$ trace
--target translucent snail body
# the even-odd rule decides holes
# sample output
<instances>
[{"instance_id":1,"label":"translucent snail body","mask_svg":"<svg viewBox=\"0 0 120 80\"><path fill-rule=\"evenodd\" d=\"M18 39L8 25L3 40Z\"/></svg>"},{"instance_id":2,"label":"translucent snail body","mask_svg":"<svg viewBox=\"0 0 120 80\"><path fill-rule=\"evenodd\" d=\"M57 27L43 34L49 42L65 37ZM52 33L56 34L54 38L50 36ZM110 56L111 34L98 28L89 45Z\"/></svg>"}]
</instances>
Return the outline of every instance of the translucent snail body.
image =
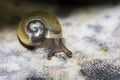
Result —
<instances>
[{"instance_id":1,"label":"translucent snail body","mask_svg":"<svg viewBox=\"0 0 120 80\"><path fill-rule=\"evenodd\" d=\"M48 54L48 59L52 59L51 58L55 53L60 52L64 52L68 57L72 57L72 55L71 51L68 50L65 46L62 41L62 31L61 26L59 22L56 17L52 14L46 11L34 11L36 12L32 12L27 15L24 17L23 18L20 22L18 26L18 37L22 43L28 46L38 46L42 44L46 39L52 40L52 46L49 53Z\"/></svg>"}]
</instances>

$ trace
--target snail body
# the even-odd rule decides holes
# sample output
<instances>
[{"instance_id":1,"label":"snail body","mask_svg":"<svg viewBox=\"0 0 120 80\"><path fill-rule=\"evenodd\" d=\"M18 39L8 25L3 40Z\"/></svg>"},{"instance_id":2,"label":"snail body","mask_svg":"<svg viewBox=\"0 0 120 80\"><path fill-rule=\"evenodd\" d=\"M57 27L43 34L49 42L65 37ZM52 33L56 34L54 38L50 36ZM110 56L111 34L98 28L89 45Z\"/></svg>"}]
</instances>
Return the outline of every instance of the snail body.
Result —
<instances>
[{"instance_id":1,"label":"snail body","mask_svg":"<svg viewBox=\"0 0 120 80\"><path fill-rule=\"evenodd\" d=\"M71 57L72 55L72 54L64 45L62 41L62 31L61 26L59 22L56 17L52 14L46 11L34 11L36 12L32 12L27 15L24 17L23 18L20 22L18 26L18 37L22 43L28 46L38 46L42 44L46 39L51 39L53 43L52 42L53 48L52 46L49 54L48 52L48 58L51 58L55 53L60 52L65 52L68 57Z\"/></svg>"}]
</instances>

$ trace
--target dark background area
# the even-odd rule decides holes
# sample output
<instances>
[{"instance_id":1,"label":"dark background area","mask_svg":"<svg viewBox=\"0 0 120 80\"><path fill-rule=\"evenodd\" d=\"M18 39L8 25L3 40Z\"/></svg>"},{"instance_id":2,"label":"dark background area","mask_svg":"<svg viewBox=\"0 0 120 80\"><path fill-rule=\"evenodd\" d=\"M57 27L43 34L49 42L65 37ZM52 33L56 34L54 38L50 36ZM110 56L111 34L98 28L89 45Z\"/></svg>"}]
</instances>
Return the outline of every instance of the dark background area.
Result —
<instances>
[{"instance_id":1,"label":"dark background area","mask_svg":"<svg viewBox=\"0 0 120 80\"><path fill-rule=\"evenodd\" d=\"M19 3L22 2L20 3L25 2L30 2L39 4L40 3L47 4L51 4L64 5L69 5L73 6L80 5L78 6L85 5L93 5L100 4L109 3L118 4L116 3L120 2L120 0L23 0L19 1L15 1Z\"/></svg>"},{"instance_id":2,"label":"dark background area","mask_svg":"<svg viewBox=\"0 0 120 80\"><path fill-rule=\"evenodd\" d=\"M0 0L0 23L1 25L10 24L18 24L19 20L26 14L32 11L43 9L44 10L48 10L56 15L57 17L64 18L68 17L71 12L75 9L79 7L79 8L92 6L105 5L110 4L114 6L118 4L119 4L120 0Z\"/></svg>"}]
</instances>

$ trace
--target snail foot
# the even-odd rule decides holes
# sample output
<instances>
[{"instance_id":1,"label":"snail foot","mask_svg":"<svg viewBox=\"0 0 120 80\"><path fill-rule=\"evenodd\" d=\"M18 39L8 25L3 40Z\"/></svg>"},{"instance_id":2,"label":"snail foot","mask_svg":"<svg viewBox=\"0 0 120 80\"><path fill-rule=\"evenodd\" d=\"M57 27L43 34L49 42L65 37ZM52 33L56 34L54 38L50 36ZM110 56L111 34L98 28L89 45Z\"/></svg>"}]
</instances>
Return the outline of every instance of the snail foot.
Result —
<instances>
[{"instance_id":1,"label":"snail foot","mask_svg":"<svg viewBox=\"0 0 120 80\"><path fill-rule=\"evenodd\" d=\"M50 49L50 52L48 54L48 60L51 60L51 57L55 55L55 53L62 52L63 52L68 56L66 57L72 58L72 52L66 48L64 44L63 43L62 38L56 38L58 39L53 39L52 41L52 45Z\"/></svg>"}]
</instances>

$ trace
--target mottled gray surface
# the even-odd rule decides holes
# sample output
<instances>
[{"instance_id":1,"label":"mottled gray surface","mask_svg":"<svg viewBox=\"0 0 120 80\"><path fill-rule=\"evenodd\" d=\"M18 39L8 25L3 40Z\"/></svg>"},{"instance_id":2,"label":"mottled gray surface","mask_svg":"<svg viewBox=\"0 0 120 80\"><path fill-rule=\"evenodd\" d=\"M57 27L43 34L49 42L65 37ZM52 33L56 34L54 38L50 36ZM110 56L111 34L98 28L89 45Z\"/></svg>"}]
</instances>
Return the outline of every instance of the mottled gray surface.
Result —
<instances>
[{"instance_id":1,"label":"mottled gray surface","mask_svg":"<svg viewBox=\"0 0 120 80\"><path fill-rule=\"evenodd\" d=\"M120 70L120 67L118 66L113 65L105 60L106 61L98 60L97 59L92 61L89 62L89 61L83 64L82 65L82 69L79 71L82 72L85 77L86 75L86 80L119 80L120 78L120 72L119 74Z\"/></svg>"}]
</instances>

